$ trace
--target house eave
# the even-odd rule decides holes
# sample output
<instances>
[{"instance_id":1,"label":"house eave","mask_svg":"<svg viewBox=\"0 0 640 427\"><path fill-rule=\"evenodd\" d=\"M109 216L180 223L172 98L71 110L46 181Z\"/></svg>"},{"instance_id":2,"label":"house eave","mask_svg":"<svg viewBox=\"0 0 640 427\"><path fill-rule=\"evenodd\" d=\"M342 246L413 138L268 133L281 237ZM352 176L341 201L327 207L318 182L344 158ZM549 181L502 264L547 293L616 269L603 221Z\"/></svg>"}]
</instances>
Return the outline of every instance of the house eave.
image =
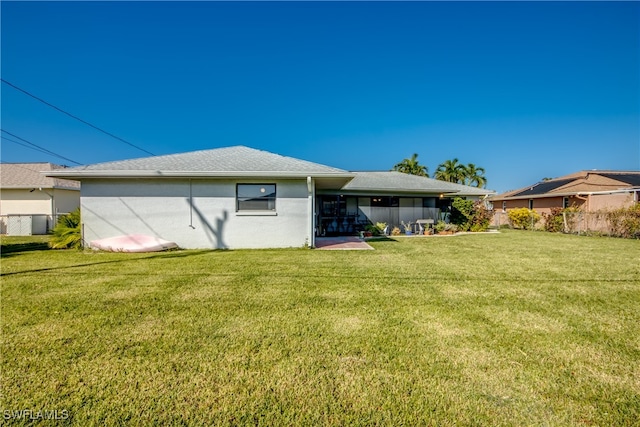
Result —
<instances>
[{"instance_id":1,"label":"house eave","mask_svg":"<svg viewBox=\"0 0 640 427\"><path fill-rule=\"evenodd\" d=\"M356 196L369 196L373 195L388 196L405 196L426 197L424 196L435 197L440 196L443 192L428 190L415 190L399 189L377 188L355 189L351 188L347 189L337 188L324 190L323 194L336 194Z\"/></svg>"},{"instance_id":2,"label":"house eave","mask_svg":"<svg viewBox=\"0 0 640 427\"><path fill-rule=\"evenodd\" d=\"M467 197L489 197L494 194L496 193L492 191L483 192L479 192L475 193L459 191L460 192L447 192L441 193L444 195L442 196L451 197L458 197L462 196Z\"/></svg>"},{"instance_id":3,"label":"house eave","mask_svg":"<svg viewBox=\"0 0 640 427\"><path fill-rule=\"evenodd\" d=\"M467 197L484 197L493 193L492 192L482 193L471 193L444 191L441 189L409 189L387 188L350 188L348 189L331 189L322 192L325 194L336 194L358 196L369 196L373 195L417 197L455 197L460 196Z\"/></svg>"},{"instance_id":4,"label":"house eave","mask_svg":"<svg viewBox=\"0 0 640 427\"><path fill-rule=\"evenodd\" d=\"M514 196L502 197L492 197L491 201L524 200L546 198L563 197L580 196L612 194L625 193L629 193L634 192L640 190L640 188L636 187L631 188L617 189L613 190L589 191L560 192L558 193L549 193L537 195Z\"/></svg>"},{"instance_id":5,"label":"house eave","mask_svg":"<svg viewBox=\"0 0 640 427\"><path fill-rule=\"evenodd\" d=\"M223 179L260 178L304 179L308 177L317 178L339 178L350 179L355 175L348 173L314 172L307 172L301 171L297 172L279 171L167 171L144 171L134 170L112 171L77 171L73 172L65 171L47 173L46 176L78 180L87 179L110 179L133 178L200 178L204 179L208 178Z\"/></svg>"},{"instance_id":6,"label":"house eave","mask_svg":"<svg viewBox=\"0 0 640 427\"><path fill-rule=\"evenodd\" d=\"M48 190L63 190L76 191L80 191L80 187L65 186L55 185L54 186L48 185L47 186L43 185L21 186L6 186L2 185L0 188L3 190L31 190L35 189Z\"/></svg>"}]
</instances>

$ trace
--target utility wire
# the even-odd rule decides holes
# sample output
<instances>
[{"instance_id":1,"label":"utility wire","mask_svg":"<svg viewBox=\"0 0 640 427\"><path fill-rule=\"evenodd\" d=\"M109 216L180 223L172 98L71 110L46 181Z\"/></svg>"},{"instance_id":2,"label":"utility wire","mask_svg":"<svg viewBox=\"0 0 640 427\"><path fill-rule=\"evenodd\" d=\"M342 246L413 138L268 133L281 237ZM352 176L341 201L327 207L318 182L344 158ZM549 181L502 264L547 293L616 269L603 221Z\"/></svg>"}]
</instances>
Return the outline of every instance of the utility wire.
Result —
<instances>
[{"instance_id":1,"label":"utility wire","mask_svg":"<svg viewBox=\"0 0 640 427\"><path fill-rule=\"evenodd\" d=\"M44 148L27 140L7 131L3 129L0 129L3 132L15 138L28 144L27 148L31 148L35 150L63 159L81 166L81 163L58 154ZM2 138L11 142L17 143L17 144L25 146L25 145L12 140L7 138L3 136Z\"/></svg>"},{"instance_id":2,"label":"utility wire","mask_svg":"<svg viewBox=\"0 0 640 427\"><path fill-rule=\"evenodd\" d=\"M0 136L0 138L6 141L8 141L21 146L43 153L50 155L52 153L50 153L43 149L37 148L31 146L15 140L8 138L4 136Z\"/></svg>"},{"instance_id":3,"label":"utility wire","mask_svg":"<svg viewBox=\"0 0 640 427\"><path fill-rule=\"evenodd\" d=\"M154 156L154 154L125 140L102 129L72 114L42 99L19 87L11 83L4 79L0 78L2 82L27 95L62 113L91 127L101 132L126 144L150 155Z\"/></svg>"}]
</instances>

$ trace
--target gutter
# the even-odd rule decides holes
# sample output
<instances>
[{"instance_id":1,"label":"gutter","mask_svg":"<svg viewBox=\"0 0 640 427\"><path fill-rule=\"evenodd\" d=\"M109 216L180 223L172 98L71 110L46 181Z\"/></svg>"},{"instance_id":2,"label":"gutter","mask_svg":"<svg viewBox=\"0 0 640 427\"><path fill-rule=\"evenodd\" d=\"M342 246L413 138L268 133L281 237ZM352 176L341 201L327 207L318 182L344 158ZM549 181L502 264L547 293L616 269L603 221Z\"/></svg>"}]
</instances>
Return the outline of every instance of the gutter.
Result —
<instances>
[{"instance_id":1,"label":"gutter","mask_svg":"<svg viewBox=\"0 0 640 427\"><path fill-rule=\"evenodd\" d=\"M618 194L627 193L640 191L640 188L635 187L633 188L622 189L614 190L595 191L591 192L579 192L574 195L578 196L584 195L588 196L595 195Z\"/></svg>"},{"instance_id":2,"label":"gutter","mask_svg":"<svg viewBox=\"0 0 640 427\"><path fill-rule=\"evenodd\" d=\"M351 173L339 173L325 172L313 173L278 171L240 172L232 171L170 171L166 172L160 171L143 171L127 170L125 171L71 171L49 172L45 176L72 179L77 180L91 178L104 178L108 179L129 178L278 178L305 179L310 176L316 178L353 178L355 175Z\"/></svg>"},{"instance_id":3,"label":"gutter","mask_svg":"<svg viewBox=\"0 0 640 427\"><path fill-rule=\"evenodd\" d=\"M560 193L548 193L535 195L515 196L510 196L499 198L492 199L495 201L512 200L522 200L542 198L557 197L579 196L583 195L590 196L590 195L607 194L628 193L633 192L640 191L640 188L636 187L631 188L612 190L595 191L591 192L579 191L581 192Z\"/></svg>"}]
</instances>

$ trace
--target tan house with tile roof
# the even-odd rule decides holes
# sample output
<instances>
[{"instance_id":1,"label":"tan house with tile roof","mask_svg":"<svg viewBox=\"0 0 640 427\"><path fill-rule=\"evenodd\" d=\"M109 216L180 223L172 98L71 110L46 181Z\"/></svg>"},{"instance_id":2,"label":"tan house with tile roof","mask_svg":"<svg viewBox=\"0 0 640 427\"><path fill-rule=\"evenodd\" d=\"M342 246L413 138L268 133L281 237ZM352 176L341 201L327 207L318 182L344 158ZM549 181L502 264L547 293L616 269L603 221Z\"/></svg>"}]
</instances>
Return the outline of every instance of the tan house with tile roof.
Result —
<instances>
[{"instance_id":1,"label":"tan house with tile roof","mask_svg":"<svg viewBox=\"0 0 640 427\"><path fill-rule=\"evenodd\" d=\"M46 172L64 169L64 167L50 163L1 163L0 168L0 233L12 235L46 234L52 227L57 216L74 210L80 206L80 182L66 179L46 177Z\"/></svg>"},{"instance_id":2,"label":"tan house with tile roof","mask_svg":"<svg viewBox=\"0 0 640 427\"><path fill-rule=\"evenodd\" d=\"M552 208L559 208L576 207L588 212L617 209L623 207L628 207L640 201L640 171L613 171L592 170L576 172L572 174L546 181L539 182L530 186L489 197L494 206L494 210L506 212L510 209L526 207L540 213L549 213Z\"/></svg>"}]
</instances>

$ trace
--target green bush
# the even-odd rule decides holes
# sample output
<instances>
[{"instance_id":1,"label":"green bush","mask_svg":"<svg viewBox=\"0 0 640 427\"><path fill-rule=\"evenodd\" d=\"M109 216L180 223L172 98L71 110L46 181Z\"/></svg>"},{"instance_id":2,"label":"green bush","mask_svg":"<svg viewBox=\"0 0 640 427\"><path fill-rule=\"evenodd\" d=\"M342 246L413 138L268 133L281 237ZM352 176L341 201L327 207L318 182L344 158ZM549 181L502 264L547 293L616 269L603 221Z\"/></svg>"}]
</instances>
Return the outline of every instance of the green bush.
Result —
<instances>
[{"instance_id":1,"label":"green bush","mask_svg":"<svg viewBox=\"0 0 640 427\"><path fill-rule=\"evenodd\" d=\"M544 219L544 227L545 231L552 232L560 232L564 231L564 221L563 214L564 210L561 208L555 207L550 209L550 213L543 213L542 215Z\"/></svg>"},{"instance_id":2,"label":"green bush","mask_svg":"<svg viewBox=\"0 0 640 427\"><path fill-rule=\"evenodd\" d=\"M544 227L545 231L554 232L560 232L571 233L575 232L577 223L577 217L583 213L576 207L561 208L555 207L550 209L550 213L543 213L542 216L544 219Z\"/></svg>"},{"instance_id":3,"label":"green bush","mask_svg":"<svg viewBox=\"0 0 640 427\"><path fill-rule=\"evenodd\" d=\"M82 246L81 223L80 210L79 208L72 212L59 218L56 225L52 231L52 237L49 243L50 247L55 249L74 248L80 249Z\"/></svg>"},{"instance_id":4,"label":"green bush","mask_svg":"<svg viewBox=\"0 0 640 427\"><path fill-rule=\"evenodd\" d=\"M534 228L535 224L540 220L541 216L536 211L523 207L509 210L508 215L509 219L514 227L524 229L530 229Z\"/></svg>"},{"instance_id":5,"label":"green bush","mask_svg":"<svg viewBox=\"0 0 640 427\"><path fill-rule=\"evenodd\" d=\"M621 208L613 211L607 212L606 216L610 224L612 235L620 237L631 238L640 238L640 204L635 204L628 208Z\"/></svg>"},{"instance_id":6,"label":"green bush","mask_svg":"<svg viewBox=\"0 0 640 427\"><path fill-rule=\"evenodd\" d=\"M462 231L470 231L477 232L486 231L489 227L491 220L492 212L488 210L483 201L477 201L467 200L457 197L452 203L452 208L450 220L451 223L457 225L457 228Z\"/></svg>"}]
</instances>

